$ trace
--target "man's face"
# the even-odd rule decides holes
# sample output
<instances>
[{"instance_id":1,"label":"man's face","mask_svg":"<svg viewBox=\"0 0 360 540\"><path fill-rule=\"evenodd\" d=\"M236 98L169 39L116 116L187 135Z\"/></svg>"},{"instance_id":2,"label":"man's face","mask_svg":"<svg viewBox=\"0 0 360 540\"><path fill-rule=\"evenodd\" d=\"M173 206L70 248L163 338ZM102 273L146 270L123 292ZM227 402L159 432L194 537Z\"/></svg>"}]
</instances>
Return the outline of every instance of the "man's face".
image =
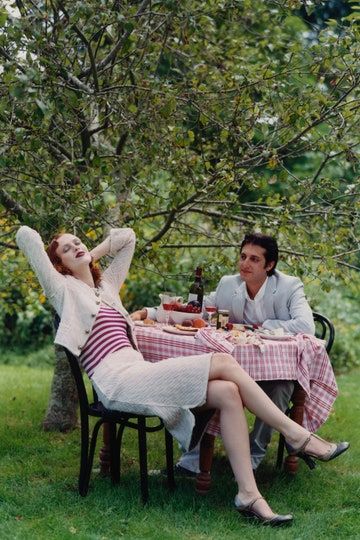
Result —
<instances>
[{"instance_id":1,"label":"man's face","mask_svg":"<svg viewBox=\"0 0 360 540\"><path fill-rule=\"evenodd\" d=\"M265 249L260 246L251 244L245 244L242 249L239 262L239 270L241 278L247 283L263 283L267 277L267 273L274 265L274 261L266 264L265 253L266 253Z\"/></svg>"}]
</instances>

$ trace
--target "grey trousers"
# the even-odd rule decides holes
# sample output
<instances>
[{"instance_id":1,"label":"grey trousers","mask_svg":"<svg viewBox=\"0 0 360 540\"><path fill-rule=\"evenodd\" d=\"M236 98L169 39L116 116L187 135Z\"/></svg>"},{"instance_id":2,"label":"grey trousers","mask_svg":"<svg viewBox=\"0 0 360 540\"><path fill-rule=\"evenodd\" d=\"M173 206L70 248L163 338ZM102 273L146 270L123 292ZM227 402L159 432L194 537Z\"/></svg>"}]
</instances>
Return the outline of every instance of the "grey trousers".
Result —
<instances>
[{"instance_id":1,"label":"grey trousers","mask_svg":"<svg viewBox=\"0 0 360 540\"><path fill-rule=\"evenodd\" d=\"M250 449L252 465L253 469L255 470L265 456L267 446L270 442L272 434L274 430L258 418L256 418L252 432L250 434ZM258 384L281 411L285 412L288 407L290 399L294 389L294 381L284 380L278 380L274 381L257 381Z\"/></svg>"}]
</instances>

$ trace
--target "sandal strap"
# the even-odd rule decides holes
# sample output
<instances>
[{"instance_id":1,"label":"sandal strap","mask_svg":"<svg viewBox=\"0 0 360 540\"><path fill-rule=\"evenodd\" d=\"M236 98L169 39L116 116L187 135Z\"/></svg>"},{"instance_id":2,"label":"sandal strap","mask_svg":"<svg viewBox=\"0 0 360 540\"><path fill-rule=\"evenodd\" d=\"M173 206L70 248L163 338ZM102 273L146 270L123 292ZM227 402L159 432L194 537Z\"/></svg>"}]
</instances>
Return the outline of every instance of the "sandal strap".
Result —
<instances>
[{"instance_id":1,"label":"sandal strap","mask_svg":"<svg viewBox=\"0 0 360 540\"><path fill-rule=\"evenodd\" d=\"M330 447L330 448L322 454L315 454L311 452L308 452L308 455L324 461L327 461L329 456L334 452L334 447L333 449L330 444ZM326 441L316 434L314 433L312 433L309 438L309 441L312 436L318 440L326 443ZM307 442L305 445L306 446Z\"/></svg>"},{"instance_id":2,"label":"sandal strap","mask_svg":"<svg viewBox=\"0 0 360 540\"><path fill-rule=\"evenodd\" d=\"M264 497L260 496L254 499L246 506L245 510L248 511L252 511L254 505L257 501L262 499L265 500Z\"/></svg>"},{"instance_id":3,"label":"sandal strap","mask_svg":"<svg viewBox=\"0 0 360 540\"><path fill-rule=\"evenodd\" d=\"M303 452L310 441L313 434L310 434L306 439L302 445L298 448L293 450L297 453Z\"/></svg>"}]
</instances>

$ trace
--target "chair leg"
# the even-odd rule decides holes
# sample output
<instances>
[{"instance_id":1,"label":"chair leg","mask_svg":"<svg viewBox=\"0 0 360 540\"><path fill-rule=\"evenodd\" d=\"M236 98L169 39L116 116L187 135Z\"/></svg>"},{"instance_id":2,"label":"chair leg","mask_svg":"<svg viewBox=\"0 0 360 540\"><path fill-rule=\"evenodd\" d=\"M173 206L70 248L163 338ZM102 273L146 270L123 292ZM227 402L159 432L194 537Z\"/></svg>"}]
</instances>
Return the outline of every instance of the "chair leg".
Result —
<instances>
[{"instance_id":1,"label":"chair leg","mask_svg":"<svg viewBox=\"0 0 360 540\"><path fill-rule=\"evenodd\" d=\"M120 481L120 473L119 466L120 468L119 459L120 459L118 451L116 432L116 424L117 423L113 422L109 424L109 432L110 454L110 468L111 480L113 484L118 484Z\"/></svg>"},{"instance_id":2,"label":"chair leg","mask_svg":"<svg viewBox=\"0 0 360 540\"><path fill-rule=\"evenodd\" d=\"M103 423L102 419L98 420L93 429L92 435L89 448L87 464L86 476L84 479L84 489L86 490L83 496L87 494L89 486L90 478L92 469L95 450L96 446L97 438L99 430Z\"/></svg>"},{"instance_id":3,"label":"chair leg","mask_svg":"<svg viewBox=\"0 0 360 540\"><path fill-rule=\"evenodd\" d=\"M304 412L304 405L306 397L306 393L304 389L296 382L293 394L291 400L293 404L289 415L291 419L300 425L302 425ZM298 465L299 459L295 456L290 454L285 458L284 465L284 470L291 474L296 474L298 469Z\"/></svg>"},{"instance_id":4,"label":"chair leg","mask_svg":"<svg viewBox=\"0 0 360 540\"><path fill-rule=\"evenodd\" d=\"M82 425L81 432L81 457L79 479L78 483L79 487L79 492L81 496L86 496L88 492L90 478L93 462L94 453L95 449L97 436L99 429L102 424L101 420L96 423L92 433L90 444L89 443L89 426L88 421Z\"/></svg>"},{"instance_id":5,"label":"chair leg","mask_svg":"<svg viewBox=\"0 0 360 540\"><path fill-rule=\"evenodd\" d=\"M211 485L211 468L213 459L215 438L212 434L205 433L202 438L200 445L200 458L199 463L200 469L200 473L196 476L195 489L196 492L201 495L205 495L209 492Z\"/></svg>"},{"instance_id":6,"label":"chair leg","mask_svg":"<svg viewBox=\"0 0 360 540\"><path fill-rule=\"evenodd\" d=\"M116 445L116 449L118 460L118 468L119 480L120 482L121 472L121 451L122 439L125 427L127 427L125 425L121 423L119 427L117 436Z\"/></svg>"},{"instance_id":7,"label":"chair leg","mask_svg":"<svg viewBox=\"0 0 360 540\"><path fill-rule=\"evenodd\" d=\"M174 467L173 450L173 440L172 436L169 431L165 427L165 437L166 457L167 479L168 488L171 490L175 489Z\"/></svg>"},{"instance_id":8,"label":"chair leg","mask_svg":"<svg viewBox=\"0 0 360 540\"><path fill-rule=\"evenodd\" d=\"M99 452L99 458L100 472L101 476L105 477L110 476L110 464L111 460L110 451L110 444L109 423L104 421L103 426L103 445Z\"/></svg>"},{"instance_id":9,"label":"chair leg","mask_svg":"<svg viewBox=\"0 0 360 540\"><path fill-rule=\"evenodd\" d=\"M88 491L89 483L89 475L88 471L89 467L88 465L89 451L89 424L87 416L86 419L82 419L81 432L81 443L80 464L80 468L78 482L78 486L79 492L81 496L86 496Z\"/></svg>"},{"instance_id":10,"label":"chair leg","mask_svg":"<svg viewBox=\"0 0 360 540\"><path fill-rule=\"evenodd\" d=\"M148 500L149 495L148 492L148 482L147 459L147 454L146 431L146 421L144 417L138 416L138 438L139 452L140 474L140 481L142 501L144 505Z\"/></svg>"},{"instance_id":11,"label":"chair leg","mask_svg":"<svg viewBox=\"0 0 360 540\"><path fill-rule=\"evenodd\" d=\"M283 464L284 455L285 439L283 435L281 433L279 437L277 456L276 465L277 470L278 469L281 469Z\"/></svg>"}]
</instances>

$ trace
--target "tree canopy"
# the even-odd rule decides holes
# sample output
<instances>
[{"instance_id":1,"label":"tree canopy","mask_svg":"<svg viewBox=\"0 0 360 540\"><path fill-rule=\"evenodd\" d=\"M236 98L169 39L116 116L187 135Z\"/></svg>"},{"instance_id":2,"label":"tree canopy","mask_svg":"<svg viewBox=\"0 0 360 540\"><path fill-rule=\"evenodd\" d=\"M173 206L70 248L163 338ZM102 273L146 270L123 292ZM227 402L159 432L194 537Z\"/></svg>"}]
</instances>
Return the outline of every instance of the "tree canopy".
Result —
<instances>
[{"instance_id":1,"label":"tree canopy","mask_svg":"<svg viewBox=\"0 0 360 540\"><path fill-rule=\"evenodd\" d=\"M278 236L283 262L304 275L322 275L325 283L334 276L349 280L349 269L360 269L359 219L360 201L359 162L359 12L355 3L349 2L343 19L327 19L321 28L312 26L310 15L315 3L298 1L220 0L141 0L36 1L18 0L0 11L0 54L2 58L0 115L1 165L0 194L2 298L9 304L15 287L25 291L21 258L14 259L14 233L21 222L35 226L46 239L63 227L96 242L108 226L123 224L135 228L139 242L133 269L139 279L150 284L141 293L144 301L155 292L148 277L162 275L165 282L203 261L214 280L234 266L234 251L245 231L256 229ZM129 285L129 299L136 299L140 285ZM307 9L308 21L299 11Z\"/></svg>"}]
</instances>

